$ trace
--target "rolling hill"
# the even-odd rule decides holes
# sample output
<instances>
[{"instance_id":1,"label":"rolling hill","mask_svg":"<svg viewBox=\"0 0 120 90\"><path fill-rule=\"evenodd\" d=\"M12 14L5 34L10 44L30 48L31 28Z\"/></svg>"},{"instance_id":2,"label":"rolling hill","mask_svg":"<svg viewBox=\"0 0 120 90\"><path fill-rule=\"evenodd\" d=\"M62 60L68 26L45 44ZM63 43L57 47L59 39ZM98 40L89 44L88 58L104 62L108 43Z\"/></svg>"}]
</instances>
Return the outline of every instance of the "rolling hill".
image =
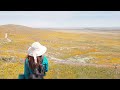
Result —
<instances>
[{"instance_id":1,"label":"rolling hill","mask_svg":"<svg viewBox=\"0 0 120 90\"><path fill-rule=\"evenodd\" d=\"M119 73L115 73L120 71L113 68L114 67L119 67L120 61L120 33L116 31L116 33L104 32L102 33L98 31L96 34L94 30L92 30L89 32L83 30L83 31L76 30L74 31L69 30L51 29L33 28L25 26L19 25L9 24L7 25L1 25L0 28L0 74L0 78L17 78L17 77L19 73L23 73L23 63L25 58L27 54L27 50L28 48L33 42L38 41L42 44L46 46L47 48L46 56L48 57L50 64L50 70L47 75L46 78L93 78L119 78ZM11 42L5 42L4 44L4 37L5 33L8 33L8 38L9 38L13 41ZM7 72L11 72L11 76L9 73ZM62 73L57 73L60 71ZM11 69L9 68L12 67ZM15 72L12 71L17 71Z\"/></svg>"}]
</instances>

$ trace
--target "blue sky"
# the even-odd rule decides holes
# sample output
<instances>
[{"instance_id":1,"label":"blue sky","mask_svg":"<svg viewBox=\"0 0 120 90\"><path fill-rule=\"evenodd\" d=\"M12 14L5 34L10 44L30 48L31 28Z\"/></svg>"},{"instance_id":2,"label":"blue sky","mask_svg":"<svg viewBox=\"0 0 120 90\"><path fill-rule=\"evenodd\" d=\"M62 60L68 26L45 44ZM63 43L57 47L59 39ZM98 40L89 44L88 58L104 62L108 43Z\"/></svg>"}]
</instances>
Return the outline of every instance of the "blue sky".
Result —
<instances>
[{"instance_id":1,"label":"blue sky","mask_svg":"<svg viewBox=\"0 0 120 90\"><path fill-rule=\"evenodd\" d=\"M120 27L120 11L0 11L0 25L9 24L16 24L28 26L32 27L43 28L71 28L78 27L76 28L83 27Z\"/></svg>"}]
</instances>

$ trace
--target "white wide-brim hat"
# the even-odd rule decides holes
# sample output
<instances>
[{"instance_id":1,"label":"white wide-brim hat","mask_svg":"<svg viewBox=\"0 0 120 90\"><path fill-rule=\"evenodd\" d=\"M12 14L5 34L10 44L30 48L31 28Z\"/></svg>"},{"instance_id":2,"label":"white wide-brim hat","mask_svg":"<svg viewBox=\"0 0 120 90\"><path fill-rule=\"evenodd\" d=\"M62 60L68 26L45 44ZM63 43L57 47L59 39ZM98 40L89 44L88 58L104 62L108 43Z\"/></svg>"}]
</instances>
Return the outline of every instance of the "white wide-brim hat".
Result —
<instances>
[{"instance_id":1,"label":"white wide-brim hat","mask_svg":"<svg viewBox=\"0 0 120 90\"><path fill-rule=\"evenodd\" d=\"M43 55L47 50L47 48L39 43L40 42L35 42L29 47L28 51L28 55L35 57Z\"/></svg>"}]
</instances>

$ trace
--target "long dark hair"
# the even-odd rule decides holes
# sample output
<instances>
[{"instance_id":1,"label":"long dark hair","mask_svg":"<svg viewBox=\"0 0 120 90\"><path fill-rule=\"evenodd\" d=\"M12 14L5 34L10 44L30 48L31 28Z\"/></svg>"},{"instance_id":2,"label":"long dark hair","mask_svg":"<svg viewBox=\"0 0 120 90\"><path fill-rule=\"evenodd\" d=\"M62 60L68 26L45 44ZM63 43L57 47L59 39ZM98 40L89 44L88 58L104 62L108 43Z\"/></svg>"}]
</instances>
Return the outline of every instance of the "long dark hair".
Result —
<instances>
[{"instance_id":1,"label":"long dark hair","mask_svg":"<svg viewBox=\"0 0 120 90\"><path fill-rule=\"evenodd\" d=\"M27 58L29 63L29 67L33 70L36 68L38 68L41 63L42 65L43 56L42 55L37 57L37 63L35 65L34 58L35 57L28 55L27 55L26 59Z\"/></svg>"}]
</instances>

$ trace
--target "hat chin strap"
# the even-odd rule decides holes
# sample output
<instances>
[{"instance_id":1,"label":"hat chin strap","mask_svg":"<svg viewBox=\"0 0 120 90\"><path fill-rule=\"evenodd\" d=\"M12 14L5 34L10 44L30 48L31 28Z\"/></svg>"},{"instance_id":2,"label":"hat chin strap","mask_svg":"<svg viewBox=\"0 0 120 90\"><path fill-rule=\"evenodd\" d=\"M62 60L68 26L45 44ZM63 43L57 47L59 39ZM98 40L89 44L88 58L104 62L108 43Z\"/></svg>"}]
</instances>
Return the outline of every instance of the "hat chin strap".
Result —
<instances>
[{"instance_id":1,"label":"hat chin strap","mask_svg":"<svg viewBox=\"0 0 120 90\"><path fill-rule=\"evenodd\" d=\"M35 52L34 51L33 55L35 63L37 64L37 56Z\"/></svg>"},{"instance_id":2,"label":"hat chin strap","mask_svg":"<svg viewBox=\"0 0 120 90\"><path fill-rule=\"evenodd\" d=\"M37 65L37 58L35 57L34 56L34 60Z\"/></svg>"}]
</instances>

